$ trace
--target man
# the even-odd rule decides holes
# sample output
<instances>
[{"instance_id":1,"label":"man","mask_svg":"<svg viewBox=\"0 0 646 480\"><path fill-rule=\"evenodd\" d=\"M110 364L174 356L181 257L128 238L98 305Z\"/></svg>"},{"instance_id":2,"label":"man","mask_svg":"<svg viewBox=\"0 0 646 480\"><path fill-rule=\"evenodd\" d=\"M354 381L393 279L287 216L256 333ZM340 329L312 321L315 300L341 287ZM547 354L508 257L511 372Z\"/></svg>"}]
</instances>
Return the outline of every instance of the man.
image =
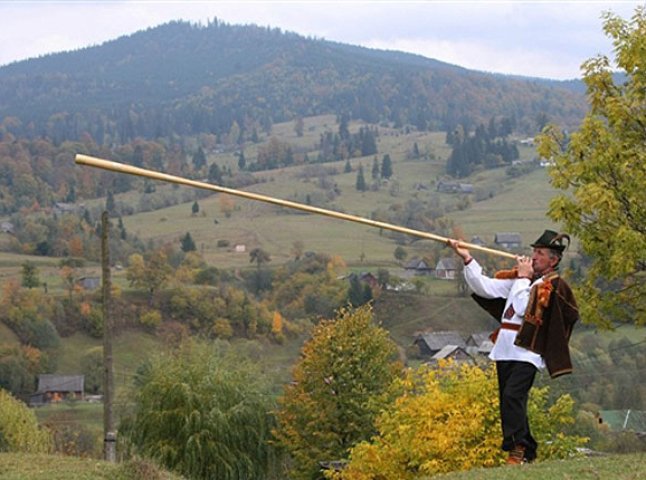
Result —
<instances>
[{"instance_id":1,"label":"man","mask_svg":"<svg viewBox=\"0 0 646 480\"><path fill-rule=\"evenodd\" d=\"M472 297L501 323L500 328L491 336L495 344L489 357L496 362L503 438L502 449L508 453L507 464L519 464L532 461L536 458L537 444L531 433L527 415L527 401L537 370L546 367L552 378L572 372L568 343L574 323L578 320L578 309L570 287L558 274L558 267L565 249L564 238L569 242L570 237L547 229L533 245L532 258L517 256L517 265L513 270L499 273L493 278L483 275L481 266L458 241L450 240L449 244L464 261L464 274L467 283L474 293Z\"/></svg>"}]
</instances>

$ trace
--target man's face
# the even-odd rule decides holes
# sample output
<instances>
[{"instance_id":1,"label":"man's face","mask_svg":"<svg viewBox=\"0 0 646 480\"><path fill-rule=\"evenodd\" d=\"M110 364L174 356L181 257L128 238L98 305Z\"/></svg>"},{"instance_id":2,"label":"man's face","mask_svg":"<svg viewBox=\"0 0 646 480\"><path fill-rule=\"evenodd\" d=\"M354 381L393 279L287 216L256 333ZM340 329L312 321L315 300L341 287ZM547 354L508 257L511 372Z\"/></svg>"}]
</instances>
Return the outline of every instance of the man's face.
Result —
<instances>
[{"instance_id":1,"label":"man's face","mask_svg":"<svg viewBox=\"0 0 646 480\"><path fill-rule=\"evenodd\" d=\"M555 266L557 262L557 258L552 256L550 251L546 248L534 248L532 256L532 267L535 273L539 275L545 274Z\"/></svg>"}]
</instances>

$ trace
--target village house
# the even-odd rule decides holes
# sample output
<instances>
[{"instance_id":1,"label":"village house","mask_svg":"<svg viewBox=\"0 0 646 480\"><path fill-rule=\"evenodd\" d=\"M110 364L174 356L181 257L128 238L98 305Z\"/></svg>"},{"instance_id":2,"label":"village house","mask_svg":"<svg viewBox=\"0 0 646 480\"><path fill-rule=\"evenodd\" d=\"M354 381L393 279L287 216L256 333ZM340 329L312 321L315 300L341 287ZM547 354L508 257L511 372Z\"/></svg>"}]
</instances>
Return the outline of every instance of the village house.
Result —
<instances>
[{"instance_id":1,"label":"village house","mask_svg":"<svg viewBox=\"0 0 646 480\"><path fill-rule=\"evenodd\" d=\"M470 353L476 352L475 353L483 355L488 355L491 351L493 347L493 343L490 338L491 332L477 332L479 333L474 333L469 336L466 341L467 351Z\"/></svg>"},{"instance_id":2,"label":"village house","mask_svg":"<svg viewBox=\"0 0 646 480\"><path fill-rule=\"evenodd\" d=\"M38 376L38 387L36 392L30 396L30 405L35 406L50 403L55 403L70 399L79 400L84 400L84 375L68 375L42 374Z\"/></svg>"},{"instance_id":3,"label":"village house","mask_svg":"<svg viewBox=\"0 0 646 480\"><path fill-rule=\"evenodd\" d=\"M76 284L81 287L85 290L93 290L98 289L101 285L101 281L100 277L96 276L84 276L76 279Z\"/></svg>"},{"instance_id":4,"label":"village house","mask_svg":"<svg viewBox=\"0 0 646 480\"><path fill-rule=\"evenodd\" d=\"M439 260L435 269L435 276L439 279L443 279L454 280L458 271L458 263L455 258L450 257L446 257Z\"/></svg>"},{"instance_id":5,"label":"village house","mask_svg":"<svg viewBox=\"0 0 646 480\"><path fill-rule=\"evenodd\" d=\"M431 357L431 361L436 362L440 360L452 360L458 362L462 362L467 361L475 363L475 360L472 355L468 352L466 347L455 345L445 345L442 349Z\"/></svg>"},{"instance_id":6,"label":"village house","mask_svg":"<svg viewBox=\"0 0 646 480\"><path fill-rule=\"evenodd\" d=\"M354 273L350 273L348 276L341 277L351 281L356 278L363 284L368 284L372 290L376 289L380 287L378 280L371 272L362 272L358 274Z\"/></svg>"},{"instance_id":7,"label":"village house","mask_svg":"<svg viewBox=\"0 0 646 480\"><path fill-rule=\"evenodd\" d=\"M15 229L14 225L10 222L5 221L0 223L0 232L10 234L14 235Z\"/></svg>"},{"instance_id":8,"label":"village house","mask_svg":"<svg viewBox=\"0 0 646 480\"><path fill-rule=\"evenodd\" d=\"M445 346L450 345L465 348L466 344L459 332L453 331L441 331L437 332L427 332L419 333L415 338L413 344L418 347L420 355L425 356L432 356L441 351Z\"/></svg>"},{"instance_id":9,"label":"village house","mask_svg":"<svg viewBox=\"0 0 646 480\"><path fill-rule=\"evenodd\" d=\"M478 235L474 235L473 237L472 235L471 241L470 243L475 245L484 246L486 245L485 241L479 236Z\"/></svg>"},{"instance_id":10,"label":"village house","mask_svg":"<svg viewBox=\"0 0 646 480\"><path fill-rule=\"evenodd\" d=\"M83 204L77 205L73 203L55 202L53 208L53 212L56 214L61 214L76 213L80 210L85 208Z\"/></svg>"},{"instance_id":11,"label":"village house","mask_svg":"<svg viewBox=\"0 0 646 480\"><path fill-rule=\"evenodd\" d=\"M428 275L432 274L433 269L425 260L418 257L413 257L404 267L405 272L404 277L409 278L413 276Z\"/></svg>"},{"instance_id":12,"label":"village house","mask_svg":"<svg viewBox=\"0 0 646 480\"><path fill-rule=\"evenodd\" d=\"M495 234L494 243L498 246L509 249L516 249L521 248L522 244L522 239L519 233L513 232L503 232Z\"/></svg>"},{"instance_id":13,"label":"village house","mask_svg":"<svg viewBox=\"0 0 646 480\"><path fill-rule=\"evenodd\" d=\"M437 184L436 190L441 193L457 193L468 194L473 193L474 189L473 185L471 184L455 182L445 182L440 180Z\"/></svg>"}]
</instances>

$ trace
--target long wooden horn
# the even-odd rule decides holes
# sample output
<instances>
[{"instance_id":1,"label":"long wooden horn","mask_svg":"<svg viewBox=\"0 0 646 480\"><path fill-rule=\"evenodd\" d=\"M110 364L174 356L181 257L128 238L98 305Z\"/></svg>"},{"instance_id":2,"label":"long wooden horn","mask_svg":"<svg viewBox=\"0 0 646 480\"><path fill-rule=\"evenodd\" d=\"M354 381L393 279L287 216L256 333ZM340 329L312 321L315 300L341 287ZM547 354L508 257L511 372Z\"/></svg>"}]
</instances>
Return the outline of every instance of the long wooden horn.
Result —
<instances>
[{"instance_id":1,"label":"long wooden horn","mask_svg":"<svg viewBox=\"0 0 646 480\"><path fill-rule=\"evenodd\" d=\"M81 154L77 154L74 161L78 164L90 166L110 171L128 174L189 186L213 191L299 210L367 225L436 241L447 244L450 239L431 233L412 229L370 219L285 200L254 193L232 189L216 185L141 168ZM460 246L469 249L476 250L513 259L517 258L514 254L460 241Z\"/></svg>"}]
</instances>

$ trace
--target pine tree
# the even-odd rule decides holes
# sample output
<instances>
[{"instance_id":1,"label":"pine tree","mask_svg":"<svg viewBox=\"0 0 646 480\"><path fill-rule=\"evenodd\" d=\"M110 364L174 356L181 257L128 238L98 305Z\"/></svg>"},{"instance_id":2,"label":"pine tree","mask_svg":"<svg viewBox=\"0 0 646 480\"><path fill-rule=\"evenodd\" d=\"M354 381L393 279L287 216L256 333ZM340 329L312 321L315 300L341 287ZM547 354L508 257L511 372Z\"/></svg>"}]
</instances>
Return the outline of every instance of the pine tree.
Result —
<instances>
[{"instance_id":1,"label":"pine tree","mask_svg":"<svg viewBox=\"0 0 646 480\"><path fill-rule=\"evenodd\" d=\"M196 246L189 232L187 232L185 236L181 238L181 250L186 253L192 251L196 251Z\"/></svg>"},{"instance_id":2,"label":"pine tree","mask_svg":"<svg viewBox=\"0 0 646 480\"><path fill-rule=\"evenodd\" d=\"M387 179L391 178L393 174L392 163L391 158L389 154L385 154L382 160L381 173L382 177L386 179Z\"/></svg>"},{"instance_id":3,"label":"pine tree","mask_svg":"<svg viewBox=\"0 0 646 480\"><path fill-rule=\"evenodd\" d=\"M111 190L109 190L107 194L106 202L106 206L105 207L107 212L111 214L115 212L115 203L114 196Z\"/></svg>"},{"instance_id":4,"label":"pine tree","mask_svg":"<svg viewBox=\"0 0 646 480\"><path fill-rule=\"evenodd\" d=\"M200 170L204 167L206 166L207 161L206 156L202 147L199 147L197 151L194 154L192 160L194 169L196 170Z\"/></svg>"},{"instance_id":5,"label":"pine tree","mask_svg":"<svg viewBox=\"0 0 646 480\"><path fill-rule=\"evenodd\" d=\"M244 170L246 167L246 160L243 149L242 149L238 155L238 166L239 170Z\"/></svg>"},{"instance_id":6,"label":"pine tree","mask_svg":"<svg viewBox=\"0 0 646 480\"><path fill-rule=\"evenodd\" d=\"M358 170L356 182L356 188L357 190L362 192L366 191L367 188L362 165L360 165Z\"/></svg>"},{"instance_id":7,"label":"pine tree","mask_svg":"<svg viewBox=\"0 0 646 480\"><path fill-rule=\"evenodd\" d=\"M192 209L192 215L197 215L195 214L199 213L200 208L198 203L197 200L193 202Z\"/></svg>"},{"instance_id":8,"label":"pine tree","mask_svg":"<svg viewBox=\"0 0 646 480\"><path fill-rule=\"evenodd\" d=\"M214 162L209 166L208 180L210 183L221 184L222 182L222 174L220 169L218 165Z\"/></svg>"},{"instance_id":9,"label":"pine tree","mask_svg":"<svg viewBox=\"0 0 646 480\"><path fill-rule=\"evenodd\" d=\"M348 173L352 172L352 168L349 159L346 159L346 162L344 168L344 173Z\"/></svg>"},{"instance_id":10,"label":"pine tree","mask_svg":"<svg viewBox=\"0 0 646 480\"><path fill-rule=\"evenodd\" d=\"M378 180L379 178L380 172L378 160L376 156L375 156L373 160L373 162L371 174L373 180Z\"/></svg>"}]
</instances>

